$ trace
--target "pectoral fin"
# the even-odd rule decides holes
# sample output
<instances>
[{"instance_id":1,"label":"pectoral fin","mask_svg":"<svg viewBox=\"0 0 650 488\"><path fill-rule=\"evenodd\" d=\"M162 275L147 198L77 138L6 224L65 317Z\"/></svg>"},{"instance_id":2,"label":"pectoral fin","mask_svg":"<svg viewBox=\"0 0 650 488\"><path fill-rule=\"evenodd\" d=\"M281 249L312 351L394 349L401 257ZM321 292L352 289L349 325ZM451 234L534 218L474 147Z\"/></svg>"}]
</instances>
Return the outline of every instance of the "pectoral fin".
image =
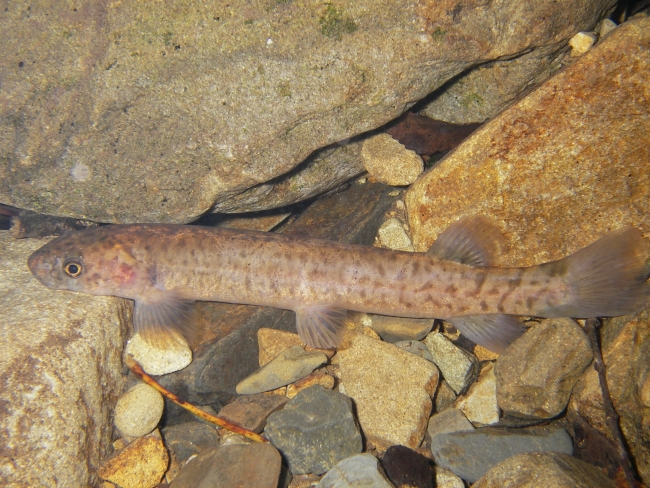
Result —
<instances>
[{"instance_id":1,"label":"pectoral fin","mask_svg":"<svg viewBox=\"0 0 650 488\"><path fill-rule=\"evenodd\" d=\"M347 312L346 310L328 306L312 306L301 308L296 310L296 325L298 333L302 341L308 346L327 349L337 347L342 340L345 332L345 322L347 318Z\"/></svg>"},{"instance_id":2,"label":"pectoral fin","mask_svg":"<svg viewBox=\"0 0 650 488\"><path fill-rule=\"evenodd\" d=\"M158 293L144 301L136 300L134 309L133 318L134 329L146 342L155 347L164 349L176 347L187 343L192 337L195 322L193 300L187 298L181 290L169 290Z\"/></svg>"},{"instance_id":3,"label":"pectoral fin","mask_svg":"<svg viewBox=\"0 0 650 488\"><path fill-rule=\"evenodd\" d=\"M484 315L480 315L456 317L450 318L445 320L453 325L463 334L473 342L487 348L496 353L502 354L508 346L524 333L525 329L516 316L503 314L488 314Z\"/></svg>"},{"instance_id":4,"label":"pectoral fin","mask_svg":"<svg viewBox=\"0 0 650 488\"><path fill-rule=\"evenodd\" d=\"M484 216L476 215L462 218L452 224L440 234L438 238L426 253L430 256L439 260L452 261L474 267L493 266L503 246L503 238L497 226Z\"/></svg>"}]
</instances>

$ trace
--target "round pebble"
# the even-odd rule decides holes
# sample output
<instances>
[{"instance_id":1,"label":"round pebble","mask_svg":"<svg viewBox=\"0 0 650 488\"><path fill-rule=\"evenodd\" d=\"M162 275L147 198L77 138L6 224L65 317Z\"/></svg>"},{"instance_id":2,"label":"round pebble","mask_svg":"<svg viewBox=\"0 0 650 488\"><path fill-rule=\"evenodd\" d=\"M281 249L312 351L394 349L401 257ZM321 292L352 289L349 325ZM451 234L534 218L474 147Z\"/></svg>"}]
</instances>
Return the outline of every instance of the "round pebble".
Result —
<instances>
[{"instance_id":1,"label":"round pebble","mask_svg":"<svg viewBox=\"0 0 650 488\"><path fill-rule=\"evenodd\" d=\"M116 405L115 410L114 423L122 435L133 437L139 437L147 434L151 432L155 429L159 422L163 413L164 403L162 395L156 390L148 385L143 383L139 383L131 388L121 396Z\"/></svg>"}]
</instances>

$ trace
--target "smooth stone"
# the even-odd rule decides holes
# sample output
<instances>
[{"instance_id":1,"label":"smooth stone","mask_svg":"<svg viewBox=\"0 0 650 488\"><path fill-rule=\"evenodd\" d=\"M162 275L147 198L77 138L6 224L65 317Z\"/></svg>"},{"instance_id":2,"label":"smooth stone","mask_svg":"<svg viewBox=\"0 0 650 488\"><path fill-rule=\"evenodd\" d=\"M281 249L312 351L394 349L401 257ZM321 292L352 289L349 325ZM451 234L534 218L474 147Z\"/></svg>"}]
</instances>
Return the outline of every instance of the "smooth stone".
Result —
<instances>
[{"instance_id":1,"label":"smooth stone","mask_svg":"<svg viewBox=\"0 0 650 488\"><path fill-rule=\"evenodd\" d=\"M156 435L143 436L132 442L109 457L96 472L101 479L115 484L122 488L154 488L159 484L169 465L169 455L160 435L156 433Z\"/></svg>"},{"instance_id":2,"label":"smooth stone","mask_svg":"<svg viewBox=\"0 0 650 488\"><path fill-rule=\"evenodd\" d=\"M542 486L546 488L613 488L617 486L615 482L605 476L599 468L566 454L554 452L534 452L515 455L492 467L472 488L536 488Z\"/></svg>"},{"instance_id":3,"label":"smooth stone","mask_svg":"<svg viewBox=\"0 0 650 488\"><path fill-rule=\"evenodd\" d=\"M209 448L218 446L220 439L217 429L213 425L202 422L186 422L186 423L165 427L161 431L166 447L173 452L175 460L182 463L187 460L192 456L201 452Z\"/></svg>"},{"instance_id":4,"label":"smooth stone","mask_svg":"<svg viewBox=\"0 0 650 488\"><path fill-rule=\"evenodd\" d=\"M263 430L269 416L276 411L284 407L288 400L287 396L258 393L239 397L219 411L218 416L225 418L242 426L254 432L259 433Z\"/></svg>"},{"instance_id":5,"label":"smooth stone","mask_svg":"<svg viewBox=\"0 0 650 488\"><path fill-rule=\"evenodd\" d=\"M280 475L282 461L280 453L270 444L256 443L250 443L208 448L186 464L170 484L170 488L232 488L236 487L277 488Z\"/></svg>"},{"instance_id":6,"label":"smooth stone","mask_svg":"<svg viewBox=\"0 0 650 488\"><path fill-rule=\"evenodd\" d=\"M433 477L434 473L429 459L413 450L401 445L395 445L389 447L385 452L381 460L381 464L385 471L388 478L395 486L400 487L404 485L414 488L433 488Z\"/></svg>"},{"instance_id":7,"label":"smooth stone","mask_svg":"<svg viewBox=\"0 0 650 488\"><path fill-rule=\"evenodd\" d=\"M118 399L114 413L114 421L115 425L122 435L133 437L139 437L148 434L154 430L160 421L163 412L164 402L162 395L152 387L144 383L140 383L133 386Z\"/></svg>"},{"instance_id":8,"label":"smooth stone","mask_svg":"<svg viewBox=\"0 0 650 488\"><path fill-rule=\"evenodd\" d=\"M650 487L650 311L646 310L636 315L606 319L600 330L601 348L605 365L607 385L619 418L622 434L630 450L642 481L646 485ZM611 440L611 432L607 424L598 376L594 368L588 367L574 388L567 410L567 416L571 419L581 415L593 428Z\"/></svg>"},{"instance_id":9,"label":"smooth stone","mask_svg":"<svg viewBox=\"0 0 650 488\"><path fill-rule=\"evenodd\" d=\"M448 470L438 466L434 466L435 474L435 488L465 488L465 484L460 477L456 476L455 474Z\"/></svg>"},{"instance_id":10,"label":"smooth stone","mask_svg":"<svg viewBox=\"0 0 650 488\"><path fill-rule=\"evenodd\" d=\"M394 345L409 352L425 359L433 363L433 358L430 352L427 347L423 343L418 340L403 340L394 343Z\"/></svg>"},{"instance_id":11,"label":"smooth stone","mask_svg":"<svg viewBox=\"0 0 650 488\"><path fill-rule=\"evenodd\" d=\"M350 342L337 353L342 381L344 385L346 394L354 400L360 425L366 437L381 451L396 443L413 448L418 447L424 436L432 405L432 397L438 384L438 370L432 363L395 346L360 334L351 334Z\"/></svg>"},{"instance_id":12,"label":"smooth stone","mask_svg":"<svg viewBox=\"0 0 650 488\"><path fill-rule=\"evenodd\" d=\"M612 31L618 27L618 26L615 22L610 19L603 19L600 26L599 32L598 34L600 39L604 38L607 35Z\"/></svg>"},{"instance_id":13,"label":"smooth stone","mask_svg":"<svg viewBox=\"0 0 650 488\"><path fill-rule=\"evenodd\" d=\"M125 385L121 355L131 310L127 300L48 289L34 278L27 266L27 260L31 253L45 244L47 239L12 239L10 231L0 231L0 300L2 307L0 318L0 387L3 407L0 416L0 429L3 438L0 456L0 484L20 486L90 486L98 483L97 468L110 452L113 432L112 417L113 408Z\"/></svg>"},{"instance_id":14,"label":"smooth stone","mask_svg":"<svg viewBox=\"0 0 650 488\"><path fill-rule=\"evenodd\" d=\"M253 394L272 390L287 385L307 376L316 368L327 362L327 356L320 352L315 351L311 352L306 352L301 346L294 346L282 352L271 361L260 369L241 381L236 388L237 393L242 394Z\"/></svg>"},{"instance_id":15,"label":"smooth stone","mask_svg":"<svg viewBox=\"0 0 650 488\"><path fill-rule=\"evenodd\" d=\"M394 250L413 252L413 246L411 240L406 231L402 222L396 218L390 218L381 225L378 231L379 242L382 247Z\"/></svg>"},{"instance_id":16,"label":"smooth stone","mask_svg":"<svg viewBox=\"0 0 650 488\"><path fill-rule=\"evenodd\" d=\"M146 342L136 333L129 340L124 351L126 355L132 355L140 364L147 373L151 375L162 375L181 370L188 366L192 361L192 352L187 344L178 344L171 348L160 348L152 346Z\"/></svg>"},{"instance_id":17,"label":"smooth stone","mask_svg":"<svg viewBox=\"0 0 650 488\"><path fill-rule=\"evenodd\" d=\"M259 366L262 367L268 363L282 352L287 349L294 346L304 346L297 333L281 330L266 328L260 328L257 333L257 337L259 349Z\"/></svg>"},{"instance_id":18,"label":"smooth stone","mask_svg":"<svg viewBox=\"0 0 650 488\"><path fill-rule=\"evenodd\" d=\"M379 460L367 452L350 457L341 461L328 472L318 483L315 488L361 488L365 487L382 488L393 488L393 485L384 477L379 466Z\"/></svg>"},{"instance_id":19,"label":"smooth stone","mask_svg":"<svg viewBox=\"0 0 650 488\"><path fill-rule=\"evenodd\" d=\"M465 390L469 385L475 381L478 376L480 369L480 365L477 359L470 353L457 347L442 334L436 331L427 335L424 342L433 357L433 361L440 370L443 377L457 394Z\"/></svg>"},{"instance_id":20,"label":"smooth stone","mask_svg":"<svg viewBox=\"0 0 650 488\"><path fill-rule=\"evenodd\" d=\"M443 411L433 415L429 420L427 431L432 440L439 434L468 431L473 431L475 428L462 411L452 407L450 407Z\"/></svg>"},{"instance_id":21,"label":"smooth stone","mask_svg":"<svg viewBox=\"0 0 650 488\"><path fill-rule=\"evenodd\" d=\"M529 329L525 334L496 361L497 400L499 406L506 414L527 418L553 418L565 410L574 387L594 357L587 337L581 326L570 318L559 319L547 319Z\"/></svg>"},{"instance_id":22,"label":"smooth stone","mask_svg":"<svg viewBox=\"0 0 650 488\"><path fill-rule=\"evenodd\" d=\"M611 230L630 224L642 229L650 229L650 115L647 74L650 70L650 59L645 48L650 40L650 18L640 18L624 22L587 53L487 122L408 189L405 196L411 234L416 251L425 252L449 223L469 214L481 214L491 217L504 231L509 252L499 257L499 266L521 267L557 260L583 248ZM634 123L630 124L629 114L635 114ZM463 195L457 200L448 195Z\"/></svg>"},{"instance_id":23,"label":"smooth stone","mask_svg":"<svg viewBox=\"0 0 650 488\"><path fill-rule=\"evenodd\" d=\"M488 363L482 369L477 381L471 385L468 391L461 397L456 400L455 407L464 412L468 420L479 426L491 425L499 422L500 416L500 412L497 402L497 382L494 370L494 363Z\"/></svg>"},{"instance_id":24,"label":"smooth stone","mask_svg":"<svg viewBox=\"0 0 650 488\"><path fill-rule=\"evenodd\" d=\"M326 472L342 460L362 451L362 440L356 420L352 412L352 400L338 392L327 390L320 386L314 386L301 391L280 411L274 413L268 418L265 432L270 441L283 453L293 474L303 474L307 473L322 474Z\"/></svg>"},{"instance_id":25,"label":"smooth stone","mask_svg":"<svg viewBox=\"0 0 650 488\"><path fill-rule=\"evenodd\" d=\"M540 429L536 431L525 430L511 431L486 427L475 431L440 434L433 439L431 448L436 464L453 472L467 482L474 483L493 466L514 455L529 452L552 451L572 454L572 439L564 429Z\"/></svg>"},{"instance_id":26,"label":"smooth stone","mask_svg":"<svg viewBox=\"0 0 650 488\"><path fill-rule=\"evenodd\" d=\"M420 319L396 317L372 314L371 316L371 326L379 335L384 341L392 343L398 342L404 340L413 340L418 341L426 336L431 330L433 326L433 319Z\"/></svg>"}]
</instances>

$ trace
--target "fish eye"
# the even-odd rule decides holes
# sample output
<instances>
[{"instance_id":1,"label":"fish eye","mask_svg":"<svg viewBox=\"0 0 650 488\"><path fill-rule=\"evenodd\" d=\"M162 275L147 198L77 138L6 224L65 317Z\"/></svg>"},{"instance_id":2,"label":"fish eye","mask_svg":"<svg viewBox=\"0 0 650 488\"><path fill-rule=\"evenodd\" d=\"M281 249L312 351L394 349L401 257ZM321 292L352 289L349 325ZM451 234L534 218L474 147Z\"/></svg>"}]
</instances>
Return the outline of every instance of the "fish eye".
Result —
<instances>
[{"instance_id":1,"label":"fish eye","mask_svg":"<svg viewBox=\"0 0 650 488\"><path fill-rule=\"evenodd\" d=\"M83 267L80 261L76 259L70 259L64 263L63 269L66 274L72 278L76 278L81 275L82 271L83 271Z\"/></svg>"}]
</instances>

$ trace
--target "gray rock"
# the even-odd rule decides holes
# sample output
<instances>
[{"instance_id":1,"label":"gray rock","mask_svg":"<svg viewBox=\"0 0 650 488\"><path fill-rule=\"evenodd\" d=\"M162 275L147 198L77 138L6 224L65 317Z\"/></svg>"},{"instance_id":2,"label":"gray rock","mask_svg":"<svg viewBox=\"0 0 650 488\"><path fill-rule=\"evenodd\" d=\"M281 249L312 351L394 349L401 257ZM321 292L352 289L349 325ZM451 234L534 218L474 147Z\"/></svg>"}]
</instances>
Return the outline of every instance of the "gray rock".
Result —
<instances>
[{"instance_id":1,"label":"gray rock","mask_svg":"<svg viewBox=\"0 0 650 488\"><path fill-rule=\"evenodd\" d=\"M41 212L115 222L188 222L217 204L230 211L260 209L289 202L310 193L289 178L283 180L282 196L264 204L254 204L276 190L273 180L289 172L312 171L298 184L320 182L320 192L330 187L350 163L347 156L315 168L299 166L312 152L382 125L465 69L490 60L515 58L540 46L560 47L577 31L589 29L615 4L615 0L570 1L560 4L551 0L538 1L523 10L517 1L477 6L453 0L404 7L403 2L366 0L349 4L287 2L253 5L245 0L236 0L207 9L194 0L171 12L164 3L121 2L108 10L98 0L87 0L74 10L64 3L11 4L0 21L0 29L13 55L0 58L7 102L0 113L1 134L0 201ZM243 202L228 201L250 188Z\"/></svg>"},{"instance_id":2,"label":"gray rock","mask_svg":"<svg viewBox=\"0 0 650 488\"><path fill-rule=\"evenodd\" d=\"M327 390L320 386L314 386L299 392L281 411L273 413L268 419L265 431L269 439L286 456L292 474L303 474L308 473L321 474L326 472L340 461L362 451L362 441L358 426L352 412L352 401L347 397L337 392Z\"/></svg>"},{"instance_id":3,"label":"gray rock","mask_svg":"<svg viewBox=\"0 0 650 488\"><path fill-rule=\"evenodd\" d=\"M220 439L219 435L216 429L212 424L208 424L204 422L188 422L163 428L161 432L165 442L165 446L174 453L175 459L182 463L193 455L197 454L209 448L218 446Z\"/></svg>"},{"instance_id":4,"label":"gray rock","mask_svg":"<svg viewBox=\"0 0 650 488\"><path fill-rule=\"evenodd\" d=\"M598 467L579 460L569 455L555 452L537 452L516 455L509 458L490 469L472 488L536 488L542 486L546 488L614 488L616 485L614 481L606 477Z\"/></svg>"},{"instance_id":5,"label":"gray rock","mask_svg":"<svg viewBox=\"0 0 650 488\"><path fill-rule=\"evenodd\" d=\"M281 457L278 451L269 444L254 443L250 444L240 444L206 449L182 468L176 477L170 484L170 488L227 488L238 487L277 488L281 469Z\"/></svg>"},{"instance_id":6,"label":"gray rock","mask_svg":"<svg viewBox=\"0 0 650 488\"><path fill-rule=\"evenodd\" d=\"M294 382L308 375L318 367L327 362L327 357L324 353L316 351L306 352L301 346L294 346L285 350L267 364L244 379L237 385L236 390L238 394L253 394L273 390L280 387Z\"/></svg>"},{"instance_id":7,"label":"gray rock","mask_svg":"<svg viewBox=\"0 0 650 488\"><path fill-rule=\"evenodd\" d=\"M398 342L404 340L413 340L418 341L426 336L431 330L433 326L433 319L418 319L397 317L378 315L370 315L372 321L371 326L379 335L384 341L392 343Z\"/></svg>"},{"instance_id":8,"label":"gray rock","mask_svg":"<svg viewBox=\"0 0 650 488\"><path fill-rule=\"evenodd\" d=\"M38 283L26 266L28 256L47 241L33 239L13 240L8 231L0 231L0 300L2 307L0 318L0 388L2 447L0 454L0 479L3 485L30 486L90 486L98 484L97 471L100 462L112 452L112 411L124 384L121 356L130 310L127 300L51 290Z\"/></svg>"},{"instance_id":9,"label":"gray rock","mask_svg":"<svg viewBox=\"0 0 650 488\"><path fill-rule=\"evenodd\" d=\"M455 408L447 408L447 409L432 416L429 420L427 431L432 440L438 435L441 434L456 432L471 431L475 430L475 428L462 411Z\"/></svg>"},{"instance_id":10,"label":"gray rock","mask_svg":"<svg viewBox=\"0 0 650 488\"><path fill-rule=\"evenodd\" d=\"M421 342L416 340L404 340L393 343L394 345L423 358L429 360L427 361L433 362L433 358L427 347Z\"/></svg>"},{"instance_id":11,"label":"gray rock","mask_svg":"<svg viewBox=\"0 0 650 488\"><path fill-rule=\"evenodd\" d=\"M443 377L457 394L463 391L472 383L477 379L480 371L480 364L477 358L470 353L456 346L439 332L433 332L426 337L424 342L433 357L433 361L442 373Z\"/></svg>"},{"instance_id":12,"label":"gray rock","mask_svg":"<svg viewBox=\"0 0 650 488\"><path fill-rule=\"evenodd\" d=\"M436 464L448 469L469 483L474 483L493 466L514 455L529 452L551 451L572 454L572 439L564 429L552 429L532 431L523 429L515 431L491 428L482 428L474 431L440 434L433 439L431 448Z\"/></svg>"},{"instance_id":13,"label":"gray rock","mask_svg":"<svg viewBox=\"0 0 650 488\"><path fill-rule=\"evenodd\" d=\"M389 482L383 474L377 458L367 453L363 453L350 457L341 461L324 476L316 486L316 488L361 488L365 487L382 488L394 488L393 484Z\"/></svg>"},{"instance_id":14,"label":"gray rock","mask_svg":"<svg viewBox=\"0 0 650 488\"><path fill-rule=\"evenodd\" d=\"M500 408L509 415L532 418L551 418L557 416L566 408L573 388L593 357L587 336L580 326L573 319L561 318L559 319L548 319L533 327L504 354L497 359L495 369L497 384L497 401Z\"/></svg>"}]
</instances>

